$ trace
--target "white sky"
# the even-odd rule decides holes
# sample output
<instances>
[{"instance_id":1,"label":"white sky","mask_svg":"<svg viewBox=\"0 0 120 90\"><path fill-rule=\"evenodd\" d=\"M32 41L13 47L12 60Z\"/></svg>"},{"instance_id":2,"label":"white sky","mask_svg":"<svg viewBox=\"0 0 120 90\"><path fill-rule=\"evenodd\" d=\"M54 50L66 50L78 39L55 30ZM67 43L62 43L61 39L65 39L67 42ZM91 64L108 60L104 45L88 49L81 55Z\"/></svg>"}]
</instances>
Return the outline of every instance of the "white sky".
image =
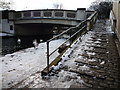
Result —
<instances>
[{"instance_id":1,"label":"white sky","mask_svg":"<svg viewBox=\"0 0 120 90\"><path fill-rule=\"evenodd\" d=\"M92 2L96 0L11 0L15 3L14 4L13 7L14 5L13 9L18 10L23 10L38 9L48 9L46 8L51 9L53 8L53 4L56 3L64 4L63 5L63 9L76 10L78 8L87 8L91 3Z\"/></svg>"}]
</instances>

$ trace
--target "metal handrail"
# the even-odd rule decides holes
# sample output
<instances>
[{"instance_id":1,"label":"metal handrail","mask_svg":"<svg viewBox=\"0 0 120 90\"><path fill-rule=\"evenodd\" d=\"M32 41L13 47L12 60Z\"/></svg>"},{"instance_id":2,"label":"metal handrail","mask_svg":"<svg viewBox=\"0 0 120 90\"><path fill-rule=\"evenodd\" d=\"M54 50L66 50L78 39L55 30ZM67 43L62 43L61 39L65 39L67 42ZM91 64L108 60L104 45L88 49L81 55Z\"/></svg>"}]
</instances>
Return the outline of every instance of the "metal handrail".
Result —
<instances>
[{"instance_id":1,"label":"metal handrail","mask_svg":"<svg viewBox=\"0 0 120 90\"><path fill-rule=\"evenodd\" d=\"M72 38L79 32L83 29L87 27L87 25L84 26L78 31L71 36L70 35L70 39L69 37L65 42L64 41L62 45L61 43L61 46L69 41L71 38ZM50 57L55 51L57 51L58 48L57 47L54 51L49 54ZM54 39L53 38L53 40L54 40Z\"/></svg>"},{"instance_id":2,"label":"metal handrail","mask_svg":"<svg viewBox=\"0 0 120 90\"><path fill-rule=\"evenodd\" d=\"M80 25L81 25L87 21L85 20L83 21L75 27L71 27L64 31L58 35L57 35L54 37L46 41L49 42L55 39L55 38L59 38L57 37L61 36L66 33L72 29L74 29L80 27Z\"/></svg>"},{"instance_id":3,"label":"metal handrail","mask_svg":"<svg viewBox=\"0 0 120 90\"><path fill-rule=\"evenodd\" d=\"M75 40L82 35L82 33L87 31L87 27L89 27L87 24L88 21L90 23L90 27L91 29L91 25L94 26L91 24L94 24L96 20L97 17L97 13L95 11L88 19L81 22L79 22L81 23L74 27L71 27L65 31L54 37L48 40L47 40L46 44L47 42L47 72L49 72L49 57L55 52L59 49L59 47L63 45L69 41L70 41L70 43L69 48ZM73 30L77 31L72 34L70 32L70 38L69 38L62 44L60 46L50 53L49 50L49 45L50 41L51 41L58 38L63 35L69 32L70 31L72 31ZM74 40L75 35L76 37ZM76 35L79 34L81 35ZM95 20L93 20L94 18Z\"/></svg>"},{"instance_id":4,"label":"metal handrail","mask_svg":"<svg viewBox=\"0 0 120 90\"><path fill-rule=\"evenodd\" d=\"M48 40L47 41L47 70L49 73L49 58L53 53L57 51L60 46L50 53L49 50L49 42L63 35L64 34L65 34L70 31L77 29L75 28L80 28L80 25L82 28L83 25L81 24L86 23L86 19L85 21L82 21L78 26L74 27L72 27L68 29L60 34ZM71 37L67 39L61 46L67 42L70 41L71 38L75 36L78 32L80 32L81 29L79 30L75 33L72 35L69 36Z\"/></svg>"}]
</instances>

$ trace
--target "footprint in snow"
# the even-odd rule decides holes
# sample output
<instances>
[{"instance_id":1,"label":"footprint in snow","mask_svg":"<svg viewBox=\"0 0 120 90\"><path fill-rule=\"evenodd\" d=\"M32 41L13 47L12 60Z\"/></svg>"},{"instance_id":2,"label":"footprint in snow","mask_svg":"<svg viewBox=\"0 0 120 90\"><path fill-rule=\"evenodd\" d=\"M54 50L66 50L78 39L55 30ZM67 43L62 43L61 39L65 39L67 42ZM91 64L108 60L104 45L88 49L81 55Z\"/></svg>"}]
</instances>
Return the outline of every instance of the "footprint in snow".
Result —
<instances>
[{"instance_id":1,"label":"footprint in snow","mask_svg":"<svg viewBox=\"0 0 120 90\"><path fill-rule=\"evenodd\" d=\"M12 59L15 55L11 55Z\"/></svg>"},{"instance_id":2,"label":"footprint in snow","mask_svg":"<svg viewBox=\"0 0 120 90\"><path fill-rule=\"evenodd\" d=\"M10 70L7 72L15 71L17 69L12 69L14 70Z\"/></svg>"}]
</instances>

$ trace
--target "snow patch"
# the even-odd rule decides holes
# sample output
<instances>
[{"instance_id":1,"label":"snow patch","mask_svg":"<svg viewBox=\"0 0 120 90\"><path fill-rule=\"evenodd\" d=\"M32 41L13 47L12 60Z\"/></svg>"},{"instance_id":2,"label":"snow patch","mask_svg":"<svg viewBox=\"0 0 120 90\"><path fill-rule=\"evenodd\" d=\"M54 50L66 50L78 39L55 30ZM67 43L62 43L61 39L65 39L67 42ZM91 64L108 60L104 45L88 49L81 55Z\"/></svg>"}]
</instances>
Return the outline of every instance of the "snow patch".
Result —
<instances>
[{"instance_id":1,"label":"snow patch","mask_svg":"<svg viewBox=\"0 0 120 90\"><path fill-rule=\"evenodd\" d=\"M99 38L98 40L97 38L98 41L103 40Z\"/></svg>"},{"instance_id":2,"label":"snow patch","mask_svg":"<svg viewBox=\"0 0 120 90\"><path fill-rule=\"evenodd\" d=\"M89 62L95 62L97 60L95 59L88 59Z\"/></svg>"},{"instance_id":3,"label":"snow patch","mask_svg":"<svg viewBox=\"0 0 120 90\"><path fill-rule=\"evenodd\" d=\"M91 52L87 52L88 55L95 55L97 53Z\"/></svg>"},{"instance_id":4,"label":"snow patch","mask_svg":"<svg viewBox=\"0 0 120 90\"><path fill-rule=\"evenodd\" d=\"M103 65L101 64L105 64L105 61L102 61L100 64Z\"/></svg>"},{"instance_id":5,"label":"snow patch","mask_svg":"<svg viewBox=\"0 0 120 90\"><path fill-rule=\"evenodd\" d=\"M82 66L80 66L79 69L83 71L87 71L86 70L88 71L90 68L88 66L84 65Z\"/></svg>"},{"instance_id":6,"label":"snow patch","mask_svg":"<svg viewBox=\"0 0 120 90\"><path fill-rule=\"evenodd\" d=\"M100 41L96 41L93 43L97 44L102 43Z\"/></svg>"},{"instance_id":7,"label":"snow patch","mask_svg":"<svg viewBox=\"0 0 120 90\"><path fill-rule=\"evenodd\" d=\"M40 43L37 48L39 49L35 49L34 47L18 51L19 52L15 52L11 54L8 54L0 58L0 63L2 63L2 74L3 76L2 75L3 88L8 88L13 85L21 81L26 78L27 78L31 75L37 72L38 71L44 70L42 69L45 68L47 63L46 56L46 43ZM51 46L50 53L54 48L60 46L58 45L62 43L66 40L61 39L59 40L55 40L50 43ZM57 56L55 55L53 56L51 56L55 58ZM52 60L53 59L50 59L50 63Z\"/></svg>"},{"instance_id":8,"label":"snow patch","mask_svg":"<svg viewBox=\"0 0 120 90\"><path fill-rule=\"evenodd\" d=\"M55 66L52 66L53 69L56 70L60 69L63 66L63 64L66 61L70 59L70 56L74 49L75 50L78 47L78 44L80 48L83 48L83 49L89 49L89 47L86 46L85 47L81 45L85 45L85 43L88 40L88 38L90 38L91 37L91 31L89 31L86 35L84 35L76 40L71 46L71 48L69 48L68 50L66 50L66 52L62 55L62 60L58 64L58 65ZM79 53L83 53L82 49L80 49L78 50ZM71 63L73 63L72 61ZM80 44L80 45L79 44ZM94 53L93 54L94 54ZM70 64L70 63L69 63Z\"/></svg>"},{"instance_id":9,"label":"snow patch","mask_svg":"<svg viewBox=\"0 0 120 90\"><path fill-rule=\"evenodd\" d=\"M83 56L79 56L78 59L82 60L83 58L84 60Z\"/></svg>"},{"instance_id":10,"label":"snow patch","mask_svg":"<svg viewBox=\"0 0 120 90\"><path fill-rule=\"evenodd\" d=\"M52 76L50 80L52 88L59 88L63 87L64 88L68 88L72 85L77 82L81 83L85 83L84 82L81 78L80 76L79 76L75 73L70 72L62 70L61 70L57 76L58 76L56 79L56 76Z\"/></svg>"}]
</instances>

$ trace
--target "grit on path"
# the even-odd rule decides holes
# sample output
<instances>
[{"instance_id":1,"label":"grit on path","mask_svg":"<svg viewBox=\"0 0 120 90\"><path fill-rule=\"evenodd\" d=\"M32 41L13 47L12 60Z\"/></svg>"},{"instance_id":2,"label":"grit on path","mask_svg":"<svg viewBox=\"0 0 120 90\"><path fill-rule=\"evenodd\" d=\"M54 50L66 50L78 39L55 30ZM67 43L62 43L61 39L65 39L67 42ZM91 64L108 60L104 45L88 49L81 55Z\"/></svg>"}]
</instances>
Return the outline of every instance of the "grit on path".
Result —
<instances>
[{"instance_id":1,"label":"grit on path","mask_svg":"<svg viewBox=\"0 0 120 90\"><path fill-rule=\"evenodd\" d=\"M115 88L119 87L120 79L120 70L119 72L120 64L120 58L118 54L116 46L114 41L115 41L116 38L114 37L110 28L110 24L109 20L97 20L96 24L95 24L93 29L83 36L82 37L80 41L76 44L75 48L69 56L66 61L62 63L59 70L53 70L50 77L45 77L47 78L46 80L42 79L41 74L39 73L37 73L26 79L26 80L15 86L17 88L23 87L32 88L75 88L101 88Z\"/></svg>"}]
</instances>

